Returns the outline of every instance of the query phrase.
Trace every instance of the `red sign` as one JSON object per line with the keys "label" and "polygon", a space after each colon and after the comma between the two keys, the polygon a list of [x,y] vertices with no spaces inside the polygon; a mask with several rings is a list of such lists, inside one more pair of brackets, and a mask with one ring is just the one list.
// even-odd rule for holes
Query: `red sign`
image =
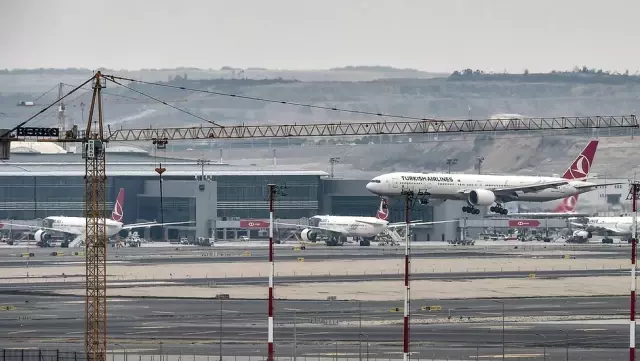
{"label": "red sign", "polygon": [[249,229],[260,229],[269,228],[269,223],[268,221],[258,220],[240,220],[240,228]]}
{"label": "red sign", "polygon": [[508,225],[510,227],[539,227],[541,223],[537,220],[517,219],[513,219],[515,220],[509,220]]}

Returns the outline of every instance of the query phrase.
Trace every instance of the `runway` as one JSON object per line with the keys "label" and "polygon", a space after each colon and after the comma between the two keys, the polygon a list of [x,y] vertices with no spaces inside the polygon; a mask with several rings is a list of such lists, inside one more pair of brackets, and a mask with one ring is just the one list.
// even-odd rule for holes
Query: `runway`
{"label": "runway", "polygon": [[[447,281],[481,279],[504,278],[528,278],[534,275],[538,279],[546,279],[576,277],[617,276],[629,274],[629,270],[619,269],[601,269],[597,270],[574,270],[538,271],[533,274],[529,271],[503,272],[458,272],[436,273],[415,273],[411,275],[411,280],[443,280]],[[267,279],[266,275],[262,277],[195,278],[168,279],[143,280],[108,281],[108,287],[112,289],[119,288],[131,288],[140,286],[151,287],[161,287],[170,284],[176,286],[207,286],[213,282],[216,286],[249,285],[264,285]],[[61,275],[53,275],[44,282],[40,280],[29,280],[25,277],[18,279],[13,279],[11,283],[0,283],[0,291],[43,291],[54,292],[59,289],[85,289],[85,281],[67,281]],[[404,275],[398,273],[394,274],[380,274],[373,272],[367,275],[355,275],[287,276],[275,277],[275,284],[300,283],[355,282],[390,280],[402,280]],[[66,275],[69,277],[82,275]]]}
{"label": "runway", "polygon": [[[533,257],[538,252],[549,250],[559,251],[588,252],[583,257],[598,259],[615,259],[629,257],[630,247],[624,244],[605,245],[597,244],[582,245],[549,243],[517,243],[513,244],[489,243],[483,246],[424,245],[424,241],[422,245],[412,245],[411,258],[471,258],[486,259],[502,257]],[[182,247],[178,245],[170,247],[109,248],[107,253],[108,261],[133,264],[183,263],[197,263],[250,262],[267,259],[268,251],[264,246],[245,246],[239,242],[221,247]],[[295,260],[302,256],[308,261],[366,259],[374,260],[400,258],[404,256],[404,246],[388,247],[371,246],[367,247],[351,246],[329,247],[317,243],[301,251],[297,245],[278,245],[274,252],[276,260]],[[81,249],[43,248],[27,248],[15,246],[0,248],[0,267],[17,267],[21,265],[62,266],[67,262],[77,262],[85,259]],[[24,252],[33,253],[33,257],[23,257]],[[55,257],[52,252],[64,253]],[[548,255],[544,258],[555,258],[560,257]]]}
{"label": "runway", "polygon": [[[488,300],[414,300],[411,307],[412,319],[412,357],[416,359],[468,359],[473,357],[492,358],[502,354],[502,339],[504,335],[505,354],[522,360],[542,360],[545,345],[548,359],[561,359],[567,350],[578,360],[619,360],[628,353],[628,325],[624,323],[628,310],[628,297],[582,297],[577,298],[555,298]],[[131,350],[142,349],[148,354],[219,355],[222,337],[222,354],[228,356],[264,356],[267,333],[266,300],[183,300],[111,299],[108,304],[110,344],[116,343]],[[279,356],[291,356],[294,334],[294,318],[298,357],[330,357],[337,352],[339,357],[365,355],[367,347],[369,358],[399,358],[402,350],[402,312],[393,312],[403,302],[291,301],[277,301],[275,307],[275,337],[276,351]],[[16,309],[0,312],[0,347],[32,347],[35,343],[48,348],[83,349],[83,299],[79,297],[42,297],[30,295],[2,295],[3,305],[12,305]],[[585,319],[576,323],[561,319],[586,317],[616,319],[607,323],[589,324]],[[557,319],[559,323],[538,323],[546,319]],[[502,328],[503,306],[504,301],[504,334]],[[428,306],[437,306],[434,311],[428,311]]]}

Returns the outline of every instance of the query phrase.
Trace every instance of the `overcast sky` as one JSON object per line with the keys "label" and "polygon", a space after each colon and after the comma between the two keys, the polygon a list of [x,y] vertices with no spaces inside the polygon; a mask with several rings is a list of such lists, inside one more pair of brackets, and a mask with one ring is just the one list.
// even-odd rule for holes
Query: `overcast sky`
{"label": "overcast sky", "polygon": [[353,65],[386,65],[440,72],[447,72],[468,67],[487,70],[520,72],[525,68],[535,71],[571,68],[576,65],[634,72],[640,68],[639,26],[640,0],[353,0],[138,0],[0,0],[0,68],[72,67],[129,69],[189,66],[203,68],[219,68],[223,66],[293,69],[314,69]]}

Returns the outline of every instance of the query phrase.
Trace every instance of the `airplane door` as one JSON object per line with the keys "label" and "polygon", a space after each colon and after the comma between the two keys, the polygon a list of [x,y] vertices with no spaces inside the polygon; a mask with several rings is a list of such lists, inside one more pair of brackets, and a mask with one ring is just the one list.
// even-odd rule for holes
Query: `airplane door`
{"label": "airplane door", "polygon": [[398,181],[397,177],[392,177],[392,187],[394,188],[398,188]]}

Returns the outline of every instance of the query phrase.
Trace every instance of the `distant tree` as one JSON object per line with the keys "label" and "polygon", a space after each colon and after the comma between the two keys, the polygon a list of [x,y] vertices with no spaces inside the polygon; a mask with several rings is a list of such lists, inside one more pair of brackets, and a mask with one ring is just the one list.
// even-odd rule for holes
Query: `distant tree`
{"label": "distant tree", "polygon": [[524,69],[523,75],[526,76],[529,74],[529,70],[528,69]]}

